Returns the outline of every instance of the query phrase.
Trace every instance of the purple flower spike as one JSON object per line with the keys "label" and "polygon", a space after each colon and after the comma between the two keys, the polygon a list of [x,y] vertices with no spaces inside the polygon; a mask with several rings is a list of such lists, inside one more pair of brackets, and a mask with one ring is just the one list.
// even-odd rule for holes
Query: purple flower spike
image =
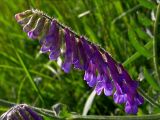
{"label": "purple flower spike", "polygon": [[[41,50],[42,53],[50,52],[49,57],[50,60],[56,60],[60,56],[61,52],[61,45],[63,41],[66,48],[64,52],[65,56],[64,60],[62,64],[62,68],[67,74],[70,70],[73,63],[74,68],[86,71],[83,78],[90,87],[94,87],[95,92],[99,95],[103,92],[107,96],[113,95],[114,102],[118,104],[125,104],[125,109],[126,113],[131,114],[136,114],[138,110],[139,105],[143,104],[144,100],[142,96],[138,94],[137,90],[138,86],[138,82],[133,80],[123,66],[115,61],[108,52],[96,45],[88,41],[86,37],[80,36],[62,24],[53,19],[38,11],[33,11],[31,10],[15,15],[17,22],[23,26],[23,30],[28,33],[28,36],[33,39],[35,39],[39,36],[43,36],[41,40],[42,45]],[[45,17],[44,22],[41,18]],[[61,39],[62,35],[63,38]],[[60,33],[63,32],[63,34]],[[36,27],[35,25],[36,22]]]}
{"label": "purple flower spike", "polygon": [[62,63],[62,68],[67,74],[69,72],[71,67],[73,57],[72,44],[72,40],[71,42],[72,38],[71,40],[71,35],[68,28],[66,28],[65,31],[65,39],[66,45],[65,60],[63,64]]}

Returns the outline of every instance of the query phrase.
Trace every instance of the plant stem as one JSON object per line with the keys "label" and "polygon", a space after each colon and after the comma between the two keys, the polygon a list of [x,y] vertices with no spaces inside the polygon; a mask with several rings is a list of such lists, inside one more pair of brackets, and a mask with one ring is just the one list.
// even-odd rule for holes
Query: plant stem
{"label": "plant stem", "polygon": [[159,66],[158,63],[158,49],[157,51],[158,44],[158,40],[160,40],[159,37],[159,32],[160,34],[159,29],[160,25],[159,27],[160,15],[160,3],[157,8],[156,17],[155,23],[154,26],[154,33],[153,48],[153,57],[155,72],[156,72],[157,82],[159,85],[160,87],[160,76],[158,66]]}
{"label": "plant stem", "polygon": [[142,6],[139,4],[130,9],[125,12],[124,12],[113,20],[112,23],[113,24],[117,23],[115,22],[117,21],[128,14],[136,10]]}
{"label": "plant stem", "polygon": [[154,114],[156,115],[150,115],[136,116],[130,116],[132,115],[126,116],[101,116],[91,115],[83,116],[79,115],[75,115],[71,118],[67,118],[67,120],[159,120],[160,119],[160,115],[158,114]]}
{"label": "plant stem", "polygon": [[[90,115],[85,116],[79,115],[72,115],[72,116],[68,118],[64,118],[58,117],[53,114],[55,114],[54,111],[42,108],[34,107],[30,106],[32,109],[39,113],[48,117],[51,117],[53,119],[54,117],[54,120],[159,120],[160,118],[160,114],[147,115],[137,116],[130,115],[126,116],[106,116]],[[17,104],[10,102],[0,99],[0,106],[11,107],[12,107],[16,105],[17,105]]]}
{"label": "plant stem", "polygon": [[145,99],[147,101],[152,105],[160,109],[160,104],[156,103],[155,100],[152,99],[152,98],[145,94],[145,92],[140,88],[138,88],[138,91]]}

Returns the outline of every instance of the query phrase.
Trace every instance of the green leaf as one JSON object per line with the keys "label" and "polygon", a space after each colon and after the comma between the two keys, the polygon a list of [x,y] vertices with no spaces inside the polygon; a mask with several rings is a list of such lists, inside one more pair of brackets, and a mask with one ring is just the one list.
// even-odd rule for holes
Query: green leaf
{"label": "green leaf", "polygon": [[154,89],[160,91],[160,87],[158,85],[155,81],[153,77],[149,74],[146,68],[144,67],[143,69],[144,75],[147,81],[153,88]]}
{"label": "green leaf", "polygon": [[138,21],[143,25],[146,27],[148,27],[152,25],[152,22],[146,15],[142,14],[138,14]]}
{"label": "green leaf", "polygon": [[139,0],[140,5],[141,5],[146,8],[151,9],[157,8],[156,7],[155,3],[152,2],[148,0]]}
{"label": "green leaf", "polygon": [[141,54],[146,57],[151,57],[152,55],[149,51],[138,42],[137,37],[134,31],[130,29],[128,32],[129,39],[134,48]]}
{"label": "green leaf", "polygon": [[[138,52],[135,53],[122,63],[124,64],[122,65],[126,66],[134,61],[140,57],[142,55]],[[153,42],[151,41],[149,41],[144,47],[148,49],[152,47],[153,46]]]}
{"label": "green leaf", "polygon": [[85,22],[83,23],[87,25],[85,25],[85,30],[88,35],[90,38],[94,43],[98,43],[98,40],[94,32],[93,31]]}
{"label": "green leaf", "polygon": [[151,40],[150,36],[144,31],[139,28],[137,28],[136,31],[137,36],[142,39],[148,42],[150,40]]}

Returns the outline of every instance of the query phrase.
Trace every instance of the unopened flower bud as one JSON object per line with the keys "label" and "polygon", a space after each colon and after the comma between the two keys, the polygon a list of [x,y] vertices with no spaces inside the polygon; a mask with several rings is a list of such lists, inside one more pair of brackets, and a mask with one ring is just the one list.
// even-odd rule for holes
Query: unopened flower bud
{"label": "unopened flower bud", "polygon": [[34,14],[30,19],[28,23],[23,27],[23,31],[25,32],[29,32],[34,26],[34,25],[38,18],[38,14]]}
{"label": "unopened flower bud", "polygon": [[42,17],[38,19],[34,29],[32,29],[32,30],[28,32],[28,36],[33,39],[39,38],[38,37],[42,31],[44,26],[45,22],[46,19],[43,17]]}
{"label": "unopened flower bud", "polygon": [[28,17],[18,20],[18,23],[22,26],[26,25],[30,19],[32,17]]}
{"label": "unopened flower bud", "polygon": [[18,21],[19,20],[32,14],[32,10],[27,10],[21,13],[19,13],[15,15],[15,19]]}

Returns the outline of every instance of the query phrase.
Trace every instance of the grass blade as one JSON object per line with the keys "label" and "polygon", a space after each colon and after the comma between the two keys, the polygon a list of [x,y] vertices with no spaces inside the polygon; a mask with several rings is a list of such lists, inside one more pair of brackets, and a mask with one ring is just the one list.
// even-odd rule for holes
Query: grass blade
{"label": "grass blade", "polygon": [[[126,66],[131,63],[137,59],[142,55],[137,51],[136,53],[135,53],[131,56],[125,61],[123,63],[124,66]],[[144,46],[146,49],[150,49],[152,47],[153,43],[154,42],[150,41]]]}
{"label": "grass blade", "polygon": [[42,102],[43,104],[44,102],[44,101],[39,89],[32,78],[28,70],[23,61],[21,57],[17,51],[15,48],[15,50],[16,54],[20,63],[26,74],[31,83],[31,84],[37,93],[40,98],[40,99]]}
{"label": "grass blade", "polygon": [[139,53],[148,58],[149,57],[153,56],[152,55],[151,53],[138,42],[136,35],[134,31],[130,29],[128,32],[129,39],[133,46]]}
{"label": "grass blade", "polygon": [[88,98],[85,104],[82,115],[84,116],[87,115],[87,114],[91,107],[96,94],[97,93],[93,90],[89,97]]}
{"label": "grass blade", "polygon": [[149,74],[146,68],[144,67],[143,69],[144,75],[147,81],[153,88],[154,89],[160,91],[160,87],[158,85],[155,81],[153,77]]}

